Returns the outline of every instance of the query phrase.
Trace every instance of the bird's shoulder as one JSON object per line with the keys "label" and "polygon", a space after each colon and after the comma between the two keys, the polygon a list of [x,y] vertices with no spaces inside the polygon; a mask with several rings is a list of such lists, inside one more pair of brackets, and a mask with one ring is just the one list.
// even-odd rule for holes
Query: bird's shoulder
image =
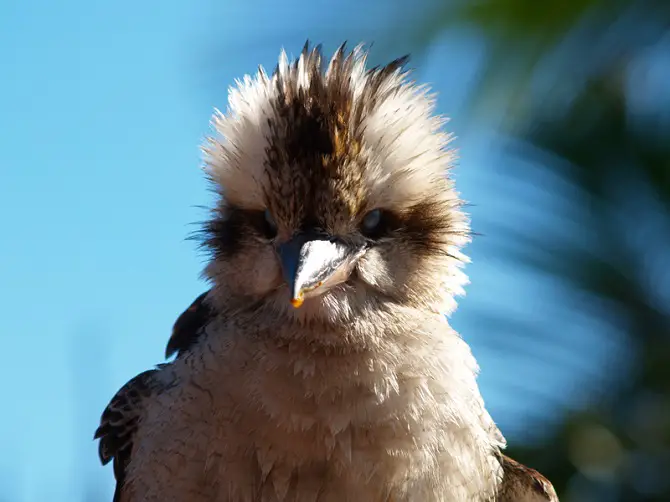
{"label": "bird's shoulder", "polygon": [[166,358],[170,358],[175,352],[178,358],[193,347],[204,333],[207,326],[214,316],[214,309],[207,300],[209,290],[196,298],[192,303],[177,319],[173,327],[171,336],[167,344],[165,354]]}
{"label": "bird's shoulder", "polygon": [[[128,465],[131,460],[133,445],[140,421],[145,411],[148,401],[167,387],[158,374],[171,364],[161,364],[154,368],[143,372],[133,378],[120,388],[103,411],[99,426],[95,433],[95,439],[99,439],[99,456],[103,466],[113,460],[116,488],[113,502],[119,502],[126,475]],[[198,340],[213,315],[213,310],[206,301],[207,292],[200,295],[176,320],[166,350],[166,358],[176,353],[178,358],[189,350]]]}
{"label": "bird's shoulder", "polygon": [[501,487],[496,502],[559,502],[556,492],[551,482],[536,470],[526,466],[507,456],[500,454],[500,460],[503,471],[503,477]]}

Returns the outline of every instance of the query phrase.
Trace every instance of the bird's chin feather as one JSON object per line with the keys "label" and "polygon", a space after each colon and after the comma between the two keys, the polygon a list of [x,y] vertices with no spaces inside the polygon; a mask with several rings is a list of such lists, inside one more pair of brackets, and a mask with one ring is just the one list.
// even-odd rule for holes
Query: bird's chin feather
{"label": "bird's chin feather", "polygon": [[347,281],[336,285],[318,295],[308,296],[298,309],[291,304],[288,288],[282,287],[272,292],[266,299],[266,305],[277,317],[277,322],[294,323],[299,327],[308,325],[334,328],[351,320],[364,306],[360,301],[360,296],[357,292],[355,281],[352,277]]}

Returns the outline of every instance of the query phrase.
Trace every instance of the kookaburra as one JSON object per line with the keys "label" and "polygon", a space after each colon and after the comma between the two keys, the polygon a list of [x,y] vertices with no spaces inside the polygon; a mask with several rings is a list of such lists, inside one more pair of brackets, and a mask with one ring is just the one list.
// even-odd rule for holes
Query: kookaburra
{"label": "kookaburra", "polygon": [[218,193],[218,202],[204,231],[204,243],[212,252],[205,273],[213,285],[177,321],[166,351],[177,359],[140,374],[118,392],[104,412],[97,435],[102,463],[114,460],[117,502],[490,502],[537,502],[558,500],[552,486],[542,475],[503,456],[504,438],[486,410],[476,382],[477,364],[467,344],[446,320],[466,282],[461,247],[469,241],[468,222],[449,172],[454,156],[428,90],[410,81],[402,58],[382,67],[366,69],[364,49],[337,50],[324,72],[321,49],[306,46],[299,58],[291,63],[282,51],[275,73],[247,76],[230,91],[228,112],[213,117],[215,133],[206,146],[206,170]]}

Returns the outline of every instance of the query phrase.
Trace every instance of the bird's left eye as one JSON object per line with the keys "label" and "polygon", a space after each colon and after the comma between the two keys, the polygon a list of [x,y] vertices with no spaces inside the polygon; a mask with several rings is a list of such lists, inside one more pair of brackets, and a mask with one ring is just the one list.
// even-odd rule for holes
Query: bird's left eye
{"label": "bird's left eye", "polygon": [[379,209],[374,209],[366,214],[363,219],[361,223],[361,228],[364,233],[369,234],[374,233],[378,228],[382,222],[382,211]]}

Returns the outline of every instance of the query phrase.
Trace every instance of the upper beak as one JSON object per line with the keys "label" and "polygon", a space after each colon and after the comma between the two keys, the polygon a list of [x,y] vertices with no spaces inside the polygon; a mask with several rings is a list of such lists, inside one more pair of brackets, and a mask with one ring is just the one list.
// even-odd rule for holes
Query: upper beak
{"label": "upper beak", "polygon": [[279,246],[278,250],[284,277],[290,289],[292,305],[297,308],[301,306],[304,301],[305,295],[311,293],[320,294],[335,285],[347,280],[356,262],[364,252],[364,248],[343,242],[323,234],[309,233],[300,233],[287,242]]}

